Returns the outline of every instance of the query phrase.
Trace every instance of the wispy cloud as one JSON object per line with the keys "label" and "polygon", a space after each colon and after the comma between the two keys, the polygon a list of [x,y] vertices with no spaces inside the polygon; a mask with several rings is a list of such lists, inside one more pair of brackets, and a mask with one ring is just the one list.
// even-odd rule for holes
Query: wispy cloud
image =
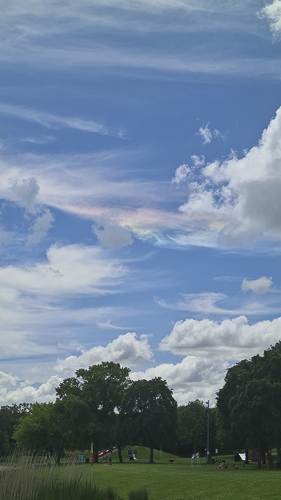
{"label": "wispy cloud", "polygon": [[209,124],[208,124],[204,126],[206,127],[200,127],[198,133],[203,139],[203,144],[207,144],[211,142],[212,136],[211,130],[209,128]]}
{"label": "wispy cloud", "polygon": [[56,138],[52,136],[43,136],[41,137],[27,137],[20,139],[20,142],[31,143],[31,144],[42,145],[52,143],[56,141]]}
{"label": "wispy cloud", "polygon": [[[163,299],[155,298],[155,302],[160,306],[168,309],[177,310],[188,311],[192,313],[203,315],[220,315],[224,316],[247,315],[266,315],[279,313],[281,308],[276,297],[261,301],[254,301],[248,300],[245,304],[245,299],[243,298],[233,300],[223,293],[219,293],[209,292],[211,293],[189,294],[181,294],[181,299],[173,303],[167,302]],[[243,304],[237,307],[237,301]],[[234,302],[234,307],[229,307]]]}
{"label": "wispy cloud", "polygon": [[71,128],[82,131],[96,133],[103,135],[110,135],[107,128],[103,125],[90,120],[85,120],[78,118],[69,118],[42,112],[19,106],[16,106],[2,103],[0,106],[0,113],[16,117],[28,121],[35,122],[45,127],[52,129],[67,128]]}

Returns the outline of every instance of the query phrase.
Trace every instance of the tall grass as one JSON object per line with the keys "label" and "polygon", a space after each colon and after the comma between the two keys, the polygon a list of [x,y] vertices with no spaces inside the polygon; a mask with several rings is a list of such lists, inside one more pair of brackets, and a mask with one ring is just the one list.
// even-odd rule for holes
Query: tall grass
{"label": "tall grass", "polygon": [[96,487],[92,488],[89,482],[81,479],[81,475],[78,468],[72,466],[52,467],[48,468],[44,462],[35,462],[31,457],[23,456],[14,456],[10,463],[1,468],[0,473],[0,500],[91,500],[122,500],[116,494],[112,488],[105,490],[100,489]]}

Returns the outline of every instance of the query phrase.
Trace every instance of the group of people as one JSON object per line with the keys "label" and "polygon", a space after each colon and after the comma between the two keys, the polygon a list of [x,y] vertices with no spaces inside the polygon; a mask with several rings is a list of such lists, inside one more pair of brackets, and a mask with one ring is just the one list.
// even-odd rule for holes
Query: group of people
{"label": "group of people", "polygon": [[228,465],[226,461],[224,460],[222,460],[219,464],[219,469],[228,469]]}

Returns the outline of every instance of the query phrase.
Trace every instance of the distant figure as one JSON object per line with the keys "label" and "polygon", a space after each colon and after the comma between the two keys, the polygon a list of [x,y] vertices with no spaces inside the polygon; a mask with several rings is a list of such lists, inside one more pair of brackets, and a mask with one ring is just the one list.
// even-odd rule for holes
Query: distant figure
{"label": "distant figure", "polygon": [[50,470],[51,464],[51,460],[49,459],[48,458],[47,463],[48,470]]}
{"label": "distant figure", "polygon": [[226,461],[224,460],[223,459],[219,465],[219,468],[222,469],[228,469],[228,465]]}

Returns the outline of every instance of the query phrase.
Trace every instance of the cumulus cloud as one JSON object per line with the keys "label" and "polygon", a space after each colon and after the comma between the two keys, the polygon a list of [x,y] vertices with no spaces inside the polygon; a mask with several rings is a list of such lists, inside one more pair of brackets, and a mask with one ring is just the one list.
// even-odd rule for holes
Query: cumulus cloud
{"label": "cumulus cloud", "polygon": [[229,360],[247,358],[252,356],[258,352],[260,353],[270,345],[274,344],[280,339],[281,317],[275,319],[271,321],[264,320],[249,326],[246,316],[240,316],[236,318],[224,320],[220,323],[208,319],[200,320],[188,319],[176,322],[171,333],[162,340],[159,346],[160,350],[173,352],[173,354],[186,355],[191,354],[191,352],[212,357],[219,356]]}
{"label": "cumulus cloud", "polygon": [[168,385],[173,389],[175,398],[179,404],[185,404],[197,398],[205,400],[209,399],[214,405],[216,391],[222,387],[227,366],[227,362],[218,358],[214,360],[207,356],[198,357],[190,355],[186,357],[179,363],[174,364],[170,363],[165,363],[148,369],[144,371],[131,372],[129,377],[133,380],[145,379],[150,380],[155,377],[160,377],[167,381]]}
{"label": "cumulus cloud", "polygon": [[36,177],[31,177],[27,179],[17,180],[13,180],[11,189],[13,200],[32,214],[36,212],[36,197],[40,189]]}
{"label": "cumulus cloud", "polygon": [[191,171],[187,164],[184,163],[177,168],[175,172],[175,177],[173,177],[172,182],[178,184],[185,181]]}
{"label": "cumulus cloud", "polygon": [[109,218],[104,215],[97,219],[97,223],[91,227],[94,233],[95,233],[100,244],[103,246],[111,248],[119,248],[134,244],[133,243],[133,238],[130,232],[127,228],[121,226],[114,222]]}
{"label": "cumulus cloud", "polygon": [[196,155],[192,155],[191,157],[191,161],[192,160],[195,167],[200,167],[204,165],[205,163],[205,157],[206,156],[202,155],[200,157]]}
{"label": "cumulus cloud", "polygon": [[256,294],[263,294],[269,291],[269,290],[273,283],[272,282],[272,278],[268,278],[264,276],[260,278],[255,280],[250,280],[244,279],[242,284],[241,286],[242,290],[246,292],[246,291],[251,290]]}
{"label": "cumulus cloud", "polygon": [[266,18],[269,22],[270,28],[272,32],[275,37],[279,37],[281,33],[281,1],[279,0],[274,0],[272,4],[268,4],[257,14],[261,18]]}
{"label": "cumulus cloud", "polygon": [[87,351],[82,352],[81,356],[69,356],[64,360],[58,359],[54,369],[61,373],[73,374],[78,368],[86,368],[91,365],[100,363],[106,360],[120,363],[123,366],[135,366],[142,365],[153,357],[153,354],[146,335],[141,335],[139,339],[137,338],[137,334],[128,332],[127,334],[121,335],[116,339],[115,339],[105,347],[101,346],[94,347]]}
{"label": "cumulus cloud", "polygon": [[37,218],[34,224],[32,234],[28,235],[27,245],[33,245],[39,243],[41,240],[52,226],[52,224],[55,220],[53,215],[50,211],[49,209],[45,209],[45,211],[42,215]]}
{"label": "cumulus cloud", "polygon": [[203,139],[203,144],[206,144],[211,142],[212,136],[211,130],[209,128],[208,124],[204,127],[200,127],[198,133]]}
{"label": "cumulus cloud", "polygon": [[263,133],[258,145],[253,147],[239,160],[233,153],[230,158],[222,161],[215,160],[202,169],[202,181],[194,185],[187,203],[180,206],[180,211],[198,220],[202,228],[208,228],[216,226],[218,234],[218,244],[226,246],[242,246],[252,244],[264,236],[281,238],[281,169],[281,108],[279,108],[274,119],[272,119],[268,127]]}
{"label": "cumulus cloud", "polygon": [[[42,384],[37,388],[30,384],[29,381],[19,382],[18,377],[14,377],[8,374],[1,372],[0,375],[0,390],[1,404],[4,405],[18,404],[24,402],[29,403],[33,403],[37,402],[41,403],[54,401],[56,396],[55,388],[64,380],[56,375],[51,376],[48,381]],[[6,379],[13,379],[12,389],[7,383]]]}

